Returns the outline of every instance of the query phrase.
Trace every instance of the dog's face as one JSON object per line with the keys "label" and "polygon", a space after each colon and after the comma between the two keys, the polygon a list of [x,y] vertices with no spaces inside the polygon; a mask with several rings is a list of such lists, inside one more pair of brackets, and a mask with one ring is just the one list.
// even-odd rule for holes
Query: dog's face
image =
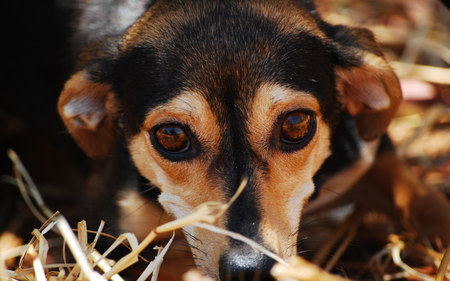
{"label": "dog's face", "polygon": [[[387,65],[368,31],[327,25],[294,1],[174,1],[158,1],[120,38],[106,38],[88,46],[80,58],[77,72],[66,85],[59,103],[60,112],[71,133],[88,155],[101,157],[111,152],[119,136],[124,139],[135,165],[141,174],[162,191],[159,200],[165,210],[176,218],[184,217],[200,204],[207,201],[227,202],[245,177],[249,182],[242,194],[218,222],[219,226],[253,239],[284,258],[295,255],[297,236],[302,209],[314,190],[313,177],[330,153],[330,135],[339,112],[346,110],[356,117],[359,134],[364,139],[374,139],[382,134],[398,104],[400,94],[395,76]],[[273,262],[249,247],[224,236],[214,235],[205,230],[186,227],[196,261],[202,271],[215,278],[269,269]]]}

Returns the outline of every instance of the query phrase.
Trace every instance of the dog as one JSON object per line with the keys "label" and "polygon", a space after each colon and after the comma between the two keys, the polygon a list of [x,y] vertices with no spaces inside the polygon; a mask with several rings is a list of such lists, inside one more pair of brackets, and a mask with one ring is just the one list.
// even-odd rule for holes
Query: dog
{"label": "dog", "polygon": [[[209,0],[105,1],[97,6],[93,3],[80,14],[73,41],[76,48],[86,45],[80,53],[73,72],[59,97],[58,111],[73,138],[87,155],[100,161],[98,172],[90,180],[91,198],[97,205],[91,209],[92,213],[119,221],[118,230],[136,233],[141,239],[159,223],[159,203],[169,216],[178,219],[190,214],[198,205],[207,201],[228,202],[244,178],[248,183],[242,193],[215,225],[252,239],[285,259],[296,254],[296,245],[302,213],[314,210],[335,199],[333,194],[344,194],[353,186],[359,186],[353,193],[355,200],[372,208],[396,215],[408,229],[430,236],[438,235],[447,245],[450,237],[450,206],[438,193],[424,188],[398,160],[385,132],[401,101],[402,95],[398,80],[370,30],[331,24],[320,19],[311,0]],[[231,238],[190,226],[183,228],[198,268],[206,275],[216,280],[271,280],[269,272],[274,260]],[[146,182],[160,190],[157,200],[138,209],[151,196],[143,191]]]}

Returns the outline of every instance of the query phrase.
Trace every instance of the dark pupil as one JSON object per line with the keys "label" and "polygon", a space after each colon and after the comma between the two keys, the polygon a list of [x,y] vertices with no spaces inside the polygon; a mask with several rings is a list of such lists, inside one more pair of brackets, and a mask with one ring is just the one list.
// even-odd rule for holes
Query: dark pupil
{"label": "dark pupil", "polygon": [[164,125],[157,130],[156,133],[157,140],[162,147],[170,152],[179,152],[185,149],[188,144],[188,140],[186,135],[182,128],[176,125]]}
{"label": "dark pupil", "polygon": [[300,141],[307,136],[310,129],[311,122],[311,118],[308,114],[301,112],[296,112],[287,116],[284,121],[282,125],[281,132],[281,136],[283,140],[290,142],[296,142]]}

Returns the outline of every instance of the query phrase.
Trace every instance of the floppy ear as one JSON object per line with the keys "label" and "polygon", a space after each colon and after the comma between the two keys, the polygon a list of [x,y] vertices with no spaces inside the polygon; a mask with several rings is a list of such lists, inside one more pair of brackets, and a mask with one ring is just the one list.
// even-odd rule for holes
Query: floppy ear
{"label": "floppy ear", "polygon": [[337,79],[337,87],[342,99],[343,105],[351,115],[355,117],[357,130],[361,138],[365,140],[372,140],[381,136],[386,130],[397,109],[400,104],[402,96],[401,89],[397,78],[392,69],[385,60],[380,48],[374,39],[373,35],[369,30],[361,28],[350,28],[342,26],[333,26],[334,32],[332,34],[335,46],[336,58],[335,72]]}
{"label": "floppy ear", "polygon": [[58,111],[70,133],[75,140],[88,156],[97,158],[106,156],[113,150],[116,144],[117,136],[117,132],[115,126],[115,121],[119,111],[119,107],[111,85],[105,82],[106,78],[100,76],[105,76],[111,66],[111,62],[115,57],[115,48],[109,48],[114,43],[109,40],[103,40],[90,45],[83,51],[77,64],[79,71],[74,74],[65,85],[58,102]]}

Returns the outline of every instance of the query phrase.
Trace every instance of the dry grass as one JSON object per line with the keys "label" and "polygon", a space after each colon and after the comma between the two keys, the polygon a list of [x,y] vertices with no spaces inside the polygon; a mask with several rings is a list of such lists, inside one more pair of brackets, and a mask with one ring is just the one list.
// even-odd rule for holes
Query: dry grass
{"label": "dry grass", "polygon": [[[251,240],[240,235],[213,226],[214,221],[223,214],[245,187],[247,181],[244,180],[237,192],[227,204],[208,202],[198,206],[192,214],[184,218],[167,223],[156,228],[139,244],[134,234],[128,233],[121,234],[105,253],[99,253],[95,247],[100,235],[107,235],[102,232],[105,222],[101,223],[92,242],[88,241],[88,229],[85,221],[79,222],[76,231],[72,230],[64,217],[57,212],[44,222],[41,228],[32,230],[33,239],[26,245],[0,252],[0,280],[48,281],[103,280],[124,281],[120,273],[128,267],[137,262],[140,254],[154,239],[159,233],[174,232],[174,230],[191,224],[238,239],[248,244],[256,251],[260,251],[278,261],[270,273],[279,280],[344,280],[349,279],[328,273],[342,257],[359,229],[365,213],[358,208],[346,215],[343,221],[317,252],[314,259],[316,264],[297,256],[292,258],[287,262]],[[392,280],[402,278],[412,280],[441,281],[450,276],[448,266],[450,251],[442,254],[415,242],[406,236],[390,235],[388,244],[381,250],[373,255],[365,266],[365,270],[373,272],[383,280]],[[11,150],[9,154],[15,166],[17,184],[24,193],[30,208],[37,217],[44,217],[49,210],[42,199],[20,160]],[[51,230],[63,237],[74,259],[72,263],[67,262],[65,246],[63,250],[64,263],[48,263],[50,245],[45,237]],[[165,254],[173,241],[173,236],[164,247],[157,248],[158,253],[136,280],[157,280],[159,270]],[[427,265],[434,264],[434,268],[425,273],[423,269],[414,268],[402,260],[402,256],[418,255],[420,259],[428,261]],[[130,253],[116,262],[107,258],[112,250],[126,241],[131,249]],[[210,280],[198,272],[190,272],[183,277],[189,281]],[[7,270],[6,261],[20,255],[19,264],[15,270]],[[330,253],[334,245],[340,245],[322,270],[319,266]],[[388,273],[393,264],[397,265],[396,274]]]}
{"label": "dry grass", "polygon": [[[241,184],[236,193],[227,204],[216,202],[207,202],[197,207],[193,213],[183,218],[159,226],[150,232],[140,244],[132,233],[124,233],[101,255],[95,247],[104,227],[104,222],[101,223],[92,242],[88,243],[88,229],[85,221],[78,222],[77,237],[64,217],[57,212],[44,222],[41,228],[32,230],[33,239],[26,245],[6,251],[0,251],[0,280],[44,281],[103,280],[123,281],[119,273],[138,261],[139,254],[154,240],[158,234],[166,232],[173,232],[174,234],[165,247],[158,248],[158,253],[156,257],[140,275],[137,281],[147,280],[151,275],[152,281],[157,279],[158,273],[165,254],[172,243],[176,229],[191,225],[229,236],[249,244],[256,251],[260,251],[279,262],[273,270],[273,275],[281,278],[301,278],[301,280],[341,280],[340,277],[328,274],[317,266],[298,257],[287,262],[255,242],[239,234],[218,228],[212,225],[228,208],[236,199],[245,187],[247,182],[245,179]],[[9,155],[15,166],[17,185],[25,192],[24,196],[29,207],[38,218],[42,218],[44,213],[49,211],[25,168],[16,154],[10,150]],[[55,264],[47,262],[48,252],[50,247],[45,235],[51,230],[60,234],[64,239],[75,261],[71,264],[66,262],[65,246],[63,248],[64,262]],[[111,260],[107,259],[108,254],[127,239],[131,252],[116,262]],[[18,267],[14,270],[6,270],[6,260],[20,255],[20,261]],[[191,281],[209,279],[197,273],[190,273],[185,276],[185,280]],[[24,267],[24,259],[31,260],[32,267]],[[23,182],[22,177],[26,179],[28,186]],[[39,205],[36,207],[30,197]],[[104,272],[101,276],[99,271]]]}

